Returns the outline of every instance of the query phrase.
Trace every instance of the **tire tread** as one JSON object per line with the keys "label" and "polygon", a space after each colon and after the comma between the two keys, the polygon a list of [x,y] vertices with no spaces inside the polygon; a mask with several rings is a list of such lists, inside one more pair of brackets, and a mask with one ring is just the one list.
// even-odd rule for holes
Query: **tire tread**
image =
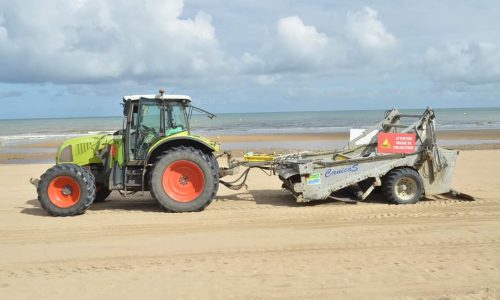
{"label": "tire tread", "polygon": [[197,209],[192,211],[203,211],[214,199],[218,190],[219,184],[219,168],[218,163],[215,157],[212,153],[206,153],[198,149],[192,147],[186,146],[177,146],[165,151],[157,157],[153,169],[149,173],[149,189],[151,194],[153,198],[157,200],[161,208],[169,212],[185,212],[183,211],[178,211],[170,209],[161,204],[158,198],[155,194],[152,184],[153,184],[153,179],[154,169],[162,158],[173,154],[179,152],[189,152],[193,154],[201,157],[209,164],[211,171],[211,175],[213,178],[213,186],[211,195],[209,200],[205,202],[202,206]]}
{"label": "tire tread", "polygon": [[[54,216],[71,216],[83,214],[90,206],[94,200],[96,189],[93,175],[83,167],[73,164],[58,164],[60,165],[55,165],[47,170],[41,177],[37,188],[38,200],[43,208],[50,214]],[[84,187],[80,186],[83,190],[84,188],[86,197],[74,206],[67,208],[61,208],[54,205],[51,202],[48,198],[47,191],[48,184],[57,176],[62,176],[65,175],[72,175],[77,178],[82,180]]]}
{"label": "tire tread", "polygon": [[[398,168],[390,171],[383,179],[382,187],[382,191],[384,195],[390,204],[413,204],[419,201],[423,194],[423,183],[419,173],[411,168]],[[411,177],[417,181],[417,190],[418,188],[417,196],[412,199],[408,201],[404,201],[400,200],[394,192],[394,185],[398,179],[405,176]]]}

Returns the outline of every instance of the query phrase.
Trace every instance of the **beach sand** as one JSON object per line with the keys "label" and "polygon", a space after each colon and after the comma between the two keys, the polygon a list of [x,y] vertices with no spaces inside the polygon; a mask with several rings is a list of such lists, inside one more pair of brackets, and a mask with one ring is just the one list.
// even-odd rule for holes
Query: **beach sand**
{"label": "beach sand", "polygon": [[453,187],[476,197],[476,201],[462,201],[442,196],[424,200],[414,205],[400,206],[386,204],[382,196],[374,194],[365,202],[354,205],[331,201],[303,205],[297,204],[289,193],[281,189],[279,180],[254,169],[249,175],[248,190],[234,191],[221,186],[215,201],[204,212],[175,214],[161,212],[149,194],[124,199],[114,192],[107,202],[93,204],[85,215],[64,218],[48,216],[37,202],[35,189],[28,183],[29,177],[39,177],[51,164],[0,164],[0,294],[3,299],[127,299],[218,298],[347,299],[500,299],[500,150],[478,150],[460,152]]}

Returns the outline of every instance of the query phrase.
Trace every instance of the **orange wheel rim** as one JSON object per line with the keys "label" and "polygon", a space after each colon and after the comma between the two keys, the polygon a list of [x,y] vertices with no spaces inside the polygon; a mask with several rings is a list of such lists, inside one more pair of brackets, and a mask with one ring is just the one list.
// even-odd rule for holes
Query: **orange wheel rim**
{"label": "orange wheel rim", "polygon": [[48,186],[48,196],[51,203],[58,207],[62,208],[66,208],[70,207],[74,205],[80,200],[80,196],[81,192],[80,187],[78,183],[73,177],[67,176],[58,176],[51,181]]}
{"label": "orange wheel rim", "polygon": [[180,160],[169,165],[163,173],[162,184],[164,191],[169,197],[178,202],[190,202],[196,199],[203,191],[205,184],[205,177],[203,172],[199,166],[190,161],[184,160]]}

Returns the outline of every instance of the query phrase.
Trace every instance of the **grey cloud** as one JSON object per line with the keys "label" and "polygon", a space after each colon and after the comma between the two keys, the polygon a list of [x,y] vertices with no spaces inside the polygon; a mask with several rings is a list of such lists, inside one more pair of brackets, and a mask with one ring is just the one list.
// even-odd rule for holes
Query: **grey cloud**
{"label": "grey cloud", "polygon": [[329,35],[320,31],[313,24],[307,24],[298,16],[290,16],[279,19],[275,26],[274,38],[258,52],[253,54],[245,53],[241,61],[244,70],[274,74],[292,72],[306,73],[311,72],[337,72],[349,69],[372,67],[377,69],[386,62],[389,57],[393,61],[394,48],[396,47],[397,41],[394,35],[388,31],[378,17],[377,11],[367,6],[355,12],[348,12],[346,17],[347,21],[341,34]]}
{"label": "grey cloud", "polygon": [[[0,72],[0,82],[52,82],[60,84],[118,82],[129,80],[140,82],[163,79],[168,81],[178,78],[197,78],[233,76],[255,74],[255,83],[268,85],[274,83],[279,73],[296,72],[329,72],[336,68],[353,68],[373,63],[395,44],[395,37],[387,31],[378,17],[376,10],[367,7],[347,15],[348,23],[343,35],[329,35],[319,30],[312,24],[307,24],[297,15],[279,18],[275,22],[270,39],[259,41],[258,51],[228,54],[221,46],[210,15],[200,10],[192,13],[192,17],[182,17],[184,10],[184,0],[155,0],[120,3],[110,0],[101,1],[91,0],[69,1],[60,0],[43,2],[29,0],[0,3],[0,64],[4,66]],[[354,40],[347,38],[354,35]]]}
{"label": "grey cloud", "polygon": [[500,83],[500,43],[470,42],[471,43],[450,44],[439,47],[431,47],[426,50],[422,63],[424,70],[434,81],[452,83],[462,83],[476,85],[496,83]]}
{"label": "grey cloud", "polygon": [[396,39],[392,33],[388,32],[383,23],[378,18],[378,12],[370,7],[365,7],[357,12],[348,12],[347,33],[349,37],[350,37],[363,48],[368,51],[384,50],[394,48],[397,42]]}
{"label": "grey cloud", "polygon": [[0,21],[0,62],[4,67],[0,73],[0,80],[7,82],[39,82],[50,81],[59,83],[70,82],[82,83],[131,79],[139,80],[158,77],[195,76],[216,72],[230,68],[220,47],[209,15],[201,11],[192,18],[182,18],[183,0],[171,0],[165,1],[155,0],[120,3],[113,1],[31,1],[3,2],[0,6],[2,17]]}
{"label": "grey cloud", "polygon": [[0,91],[0,100],[5,99],[12,98],[16,98],[21,97],[26,94],[22,91],[17,90],[14,90],[10,91]]}

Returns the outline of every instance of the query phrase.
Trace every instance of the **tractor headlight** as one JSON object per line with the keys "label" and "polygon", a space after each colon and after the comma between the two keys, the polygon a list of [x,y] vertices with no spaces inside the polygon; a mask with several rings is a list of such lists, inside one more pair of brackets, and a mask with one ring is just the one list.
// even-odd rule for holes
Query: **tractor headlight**
{"label": "tractor headlight", "polygon": [[69,145],[62,150],[59,156],[59,162],[72,162],[73,160],[72,147],[73,146]]}

